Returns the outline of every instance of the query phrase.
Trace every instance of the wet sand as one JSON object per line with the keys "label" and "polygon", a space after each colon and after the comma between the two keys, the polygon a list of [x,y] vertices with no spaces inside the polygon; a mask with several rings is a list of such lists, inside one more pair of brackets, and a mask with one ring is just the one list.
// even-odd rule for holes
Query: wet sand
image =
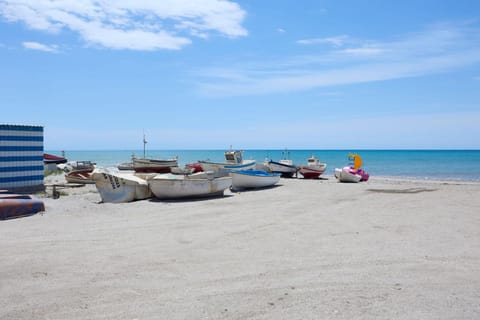
{"label": "wet sand", "polygon": [[191,201],[172,201],[146,200],[122,204],[102,204],[94,185],[63,190],[59,199],[45,198],[46,213],[28,217],[0,222],[0,319],[472,319],[480,319],[480,183],[375,178],[361,184],[341,184],[328,176],[321,180],[282,179],[277,187],[258,191],[226,192],[224,197]]}

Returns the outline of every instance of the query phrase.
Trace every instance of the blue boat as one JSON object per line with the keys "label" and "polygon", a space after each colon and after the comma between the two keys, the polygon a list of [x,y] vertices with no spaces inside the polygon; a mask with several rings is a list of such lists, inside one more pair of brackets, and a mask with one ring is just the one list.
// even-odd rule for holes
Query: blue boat
{"label": "blue boat", "polygon": [[236,171],[232,171],[230,174],[232,178],[232,188],[235,189],[263,188],[272,186],[279,182],[281,174],[279,173],[274,173],[258,170],[238,170]]}

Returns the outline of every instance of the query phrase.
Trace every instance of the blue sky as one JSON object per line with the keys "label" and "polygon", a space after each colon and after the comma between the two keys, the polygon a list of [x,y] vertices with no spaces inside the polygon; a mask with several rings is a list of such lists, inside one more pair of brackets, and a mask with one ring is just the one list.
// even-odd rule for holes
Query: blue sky
{"label": "blue sky", "polygon": [[349,1],[319,0],[300,1],[144,0],[64,0],[0,0],[0,123],[44,125],[46,150],[141,149],[143,131],[147,136],[149,149],[226,149],[231,145],[240,149],[480,149],[480,1],[420,0],[411,1],[365,0]]}

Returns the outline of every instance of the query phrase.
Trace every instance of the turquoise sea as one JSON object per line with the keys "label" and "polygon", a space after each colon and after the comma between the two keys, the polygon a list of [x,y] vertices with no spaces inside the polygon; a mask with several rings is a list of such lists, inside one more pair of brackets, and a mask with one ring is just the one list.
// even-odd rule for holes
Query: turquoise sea
{"label": "turquoise sea", "polygon": [[[363,160],[363,168],[372,176],[384,176],[429,179],[436,179],[480,181],[480,150],[287,150],[244,150],[244,159],[254,159],[261,163],[267,158],[274,160],[280,160],[284,155],[298,165],[306,164],[306,159],[312,155],[317,157],[328,165],[326,174],[333,174],[334,168],[344,166],[348,164],[347,154],[351,152],[359,154]],[[143,150],[105,150],[103,151],[65,151],[65,155],[69,161],[78,160],[89,160],[95,162],[100,166],[111,167],[123,162],[129,162],[133,153],[139,157],[143,157]],[[224,150],[147,150],[146,154],[147,158],[168,158],[178,156],[180,165],[195,162],[199,160],[208,160],[222,162],[224,158]],[[61,155],[61,151],[55,150],[51,151],[45,150],[46,153]]]}

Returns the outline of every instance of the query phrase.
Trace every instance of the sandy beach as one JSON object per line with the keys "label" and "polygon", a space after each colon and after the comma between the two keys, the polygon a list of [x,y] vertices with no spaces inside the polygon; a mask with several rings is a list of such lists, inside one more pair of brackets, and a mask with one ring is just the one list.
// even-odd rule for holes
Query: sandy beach
{"label": "sandy beach", "polygon": [[260,191],[226,192],[224,197],[191,201],[170,201],[146,200],[122,204],[102,204],[94,185],[63,190],[59,199],[45,197],[46,213],[0,222],[0,319],[358,319],[480,319],[480,183],[374,178],[363,184],[338,184],[331,175],[321,180],[282,179],[277,187]]}

